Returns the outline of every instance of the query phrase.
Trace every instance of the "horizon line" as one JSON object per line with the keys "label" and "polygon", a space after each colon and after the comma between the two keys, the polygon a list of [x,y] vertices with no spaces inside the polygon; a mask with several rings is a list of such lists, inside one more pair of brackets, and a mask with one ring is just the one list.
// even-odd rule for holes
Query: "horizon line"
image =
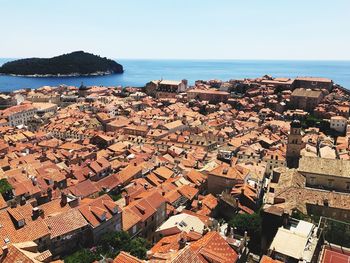
{"label": "horizon line", "polygon": [[[187,61],[191,60],[204,61],[323,61],[346,62],[350,62],[350,58],[346,59],[338,59],[320,58],[314,59],[308,58],[170,58],[172,57],[166,58],[162,58],[142,57],[138,58],[134,57],[117,57],[109,56],[111,57],[106,57],[108,58],[116,60],[118,59],[123,60],[170,60]],[[0,59],[15,59],[38,58],[50,58],[55,56],[47,57],[43,57],[45,56],[40,57],[36,56],[26,57],[4,57],[0,56]],[[98,56],[105,57],[107,56],[100,55]],[[70,54],[68,53],[62,53],[65,54]]]}

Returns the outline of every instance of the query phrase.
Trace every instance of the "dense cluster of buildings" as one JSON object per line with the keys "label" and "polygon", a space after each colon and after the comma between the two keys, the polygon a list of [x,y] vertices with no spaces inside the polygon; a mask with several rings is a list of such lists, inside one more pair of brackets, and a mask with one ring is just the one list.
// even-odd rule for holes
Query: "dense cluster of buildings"
{"label": "dense cluster of buildings", "polygon": [[[0,112],[0,262],[44,262],[59,261],[79,248],[94,246],[104,234],[116,231],[127,231],[131,237],[143,237],[153,244],[145,259],[139,259],[126,252],[121,252],[113,262],[187,262],[191,263],[270,262],[326,262],[332,253],[348,256],[349,250],[325,242],[323,224],[305,218],[327,218],[343,222],[350,221],[350,127],[348,123],[350,104],[348,92],[328,79],[318,78],[276,78],[265,76],[257,79],[232,80],[224,82],[218,80],[198,81],[190,87],[186,80],[179,81],[159,80],[148,83],[144,89],[112,87],[61,86],[17,91],[0,97],[5,107]],[[258,214],[262,217],[262,233],[271,233],[261,238],[260,255],[252,255],[250,243],[255,237],[243,229],[234,229],[228,222],[237,216]],[[304,220],[293,218],[296,212],[304,215]]]}

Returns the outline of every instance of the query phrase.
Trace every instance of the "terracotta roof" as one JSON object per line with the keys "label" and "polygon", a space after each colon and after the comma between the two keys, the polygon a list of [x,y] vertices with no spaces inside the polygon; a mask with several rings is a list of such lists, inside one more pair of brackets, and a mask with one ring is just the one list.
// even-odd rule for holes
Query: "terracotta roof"
{"label": "terracotta roof", "polygon": [[198,171],[194,169],[192,169],[186,176],[189,181],[190,179],[190,181],[198,186],[200,186],[205,182],[206,178],[206,176]]}
{"label": "terracotta roof", "polygon": [[122,218],[122,226],[124,231],[127,231],[135,225],[141,222],[141,217],[131,209],[127,207],[125,207],[124,209],[123,207]]}
{"label": "terracotta roof", "polygon": [[144,261],[137,258],[133,256],[126,252],[122,251],[121,251],[117,257],[113,260],[113,263],[140,263],[144,262]]}
{"label": "terracotta roof", "polygon": [[95,199],[86,199],[88,200],[83,199],[83,204],[78,207],[79,211],[90,224],[94,228],[98,226],[104,222],[104,221],[108,221],[110,219],[115,215],[121,212],[121,210],[115,202],[106,194],[103,195]]}
{"label": "terracotta roof", "polygon": [[212,170],[211,170],[209,174],[212,175],[220,177],[229,178],[227,179],[245,180],[245,176],[247,176],[247,172],[246,174],[242,174],[237,168],[229,166],[230,165],[224,164],[222,164],[220,165]]}
{"label": "terracotta roof", "polygon": [[234,197],[238,196],[242,194],[252,201],[254,203],[257,198],[257,190],[248,184],[244,183],[245,184],[236,184],[233,188],[231,192],[231,193]]}
{"label": "terracotta roof", "polygon": [[95,194],[99,192],[99,190],[89,179],[82,182],[81,182],[74,186],[68,187],[67,190],[77,197],[87,197]]}
{"label": "terracotta roof", "polygon": [[117,174],[117,179],[123,184],[130,182],[133,179],[139,174],[141,174],[142,170],[142,166],[140,165],[131,164],[129,165]]}
{"label": "terracotta roof", "polygon": [[180,250],[180,246],[179,241],[181,238],[185,238],[187,243],[188,242],[192,242],[198,240],[203,236],[197,233],[195,234],[197,235],[192,235],[192,232],[186,233],[187,232],[184,232],[173,235],[164,237],[155,244],[150,250],[154,253],[165,253],[171,251],[171,250],[176,251]]}
{"label": "terracotta roof", "polygon": [[150,192],[143,196],[143,198],[138,200],[134,201],[128,205],[128,209],[129,208],[140,217],[141,217],[142,222],[148,219],[149,217],[153,215],[162,204],[166,202],[166,201],[162,195],[157,191],[150,191]]}
{"label": "terracotta roof", "polygon": [[31,105],[29,104],[23,104],[21,105],[16,105],[8,108],[4,110],[0,111],[0,115],[7,117],[20,112],[23,112],[36,109]]}
{"label": "terracotta roof", "polygon": [[47,262],[51,259],[52,255],[50,251],[48,250],[42,252],[38,252],[37,248],[37,244],[29,241],[30,242],[23,242],[9,245],[8,247],[8,251],[6,255],[4,255],[1,262],[4,263],[13,263],[15,262],[32,263]]}
{"label": "terracotta roof", "polygon": [[51,234],[51,239],[60,236],[67,234],[76,230],[84,227],[88,225],[88,223],[85,219],[77,209],[72,209],[66,212],[65,212],[53,217],[50,217],[44,220],[48,227],[49,227]]}
{"label": "terracotta roof", "polygon": [[190,245],[192,250],[197,253],[203,263],[215,262],[226,263],[233,263],[237,261],[238,257],[237,253],[233,250],[227,242],[222,238],[218,232],[208,232],[204,237]]}
{"label": "terracotta roof", "polygon": [[263,255],[260,261],[260,263],[282,263],[282,261],[276,260],[273,259],[265,255]]}
{"label": "terracotta roof", "polygon": [[178,188],[178,192],[185,197],[190,200],[193,200],[197,194],[198,194],[199,190],[189,185],[184,185]]}
{"label": "terracotta roof", "polygon": [[181,120],[177,120],[169,123],[164,124],[163,126],[168,130],[176,129],[177,128],[181,126],[183,126],[183,124]]}
{"label": "terracotta roof", "polygon": [[158,176],[165,180],[168,179],[174,175],[174,172],[173,171],[169,169],[164,166],[162,166],[158,168],[153,171],[153,173],[154,173]]}
{"label": "terracotta roof", "polygon": [[121,183],[118,178],[118,175],[116,174],[112,174],[103,178],[96,182],[95,181],[95,185],[100,191],[104,189],[108,189],[110,190],[115,188]]}

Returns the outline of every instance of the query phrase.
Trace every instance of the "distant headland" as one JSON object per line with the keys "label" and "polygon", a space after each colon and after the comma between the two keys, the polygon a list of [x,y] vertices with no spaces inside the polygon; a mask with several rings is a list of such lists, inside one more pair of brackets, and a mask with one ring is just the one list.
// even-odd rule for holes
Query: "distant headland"
{"label": "distant headland", "polygon": [[115,74],[119,74],[124,72],[123,66],[115,61],[82,51],[78,51],[50,58],[28,58],[7,62],[0,67],[0,74],[33,77],[46,77],[89,76],[93,76]]}

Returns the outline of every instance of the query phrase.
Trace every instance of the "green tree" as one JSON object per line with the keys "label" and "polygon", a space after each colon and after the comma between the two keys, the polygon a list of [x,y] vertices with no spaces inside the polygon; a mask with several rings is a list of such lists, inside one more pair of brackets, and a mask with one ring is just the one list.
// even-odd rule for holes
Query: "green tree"
{"label": "green tree", "polygon": [[131,241],[129,245],[128,250],[130,253],[132,255],[136,257],[141,259],[145,259],[146,257],[147,250],[150,248],[150,244],[144,239],[139,237],[132,240]]}
{"label": "green tree", "polygon": [[7,179],[3,178],[5,179],[0,179],[0,194],[4,194],[9,191],[12,190],[12,186],[8,183]]}
{"label": "green tree", "polygon": [[328,220],[326,229],[325,230],[325,238],[328,242],[332,243],[346,247],[350,247],[350,225],[349,223],[333,221],[332,220]]}
{"label": "green tree", "polygon": [[253,253],[260,253],[261,247],[261,226],[262,220],[259,212],[256,212],[252,214],[238,214],[233,218],[229,221],[229,225],[232,227],[236,228],[238,233],[242,235],[243,235],[246,230],[250,239],[248,246],[251,249]]}
{"label": "green tree", "polygon": [[97,253],[94,253],[89,250],[90,249],[85,249],[81,249],[70,255],[65,258],[64,261],[66,263],[90,263],[100,259],[100,258]]}
{"label": "green tree", "polygon": [[245,230],[250,235],[261,232],[261,218],[259,214],[258,213],[254,213],[252,214],[239,214],[234,217],[229,223],[232,227],[236,227],[239,233],[244,234]]}
{"label": "green tree", "polygon": [[117,201],[122,198],[122,196],[119,192],[119,194],[108,193],[108,194],[112,199],[113,201]]}
{"label": "green tree", "polygon": [[85,248],[79,250],[69,256],[65,258],[65,262],[83,262],[90,263],[96,260],[101,259],[101,255],[106,258],[114,258],[122,251],[128,252],[134,256],[145,260],[147,251],[150,247],[148,241],[143,238],[138,237],[132,240],[128,232],[121,231],[119,232],[112,232],[104,234],[101,238],[94,250],[90,250]]}
{"label": "green tree", "polygon": [[126,251],[131,241],[130,235],[126,232],[125,231],[122,231],[118,232],[114,232],[108,233],[102,236],[99,242],[99,246],[101,247],[102,253],[107,255],[111,257],[113,257],[119,253],[121,251]]}

